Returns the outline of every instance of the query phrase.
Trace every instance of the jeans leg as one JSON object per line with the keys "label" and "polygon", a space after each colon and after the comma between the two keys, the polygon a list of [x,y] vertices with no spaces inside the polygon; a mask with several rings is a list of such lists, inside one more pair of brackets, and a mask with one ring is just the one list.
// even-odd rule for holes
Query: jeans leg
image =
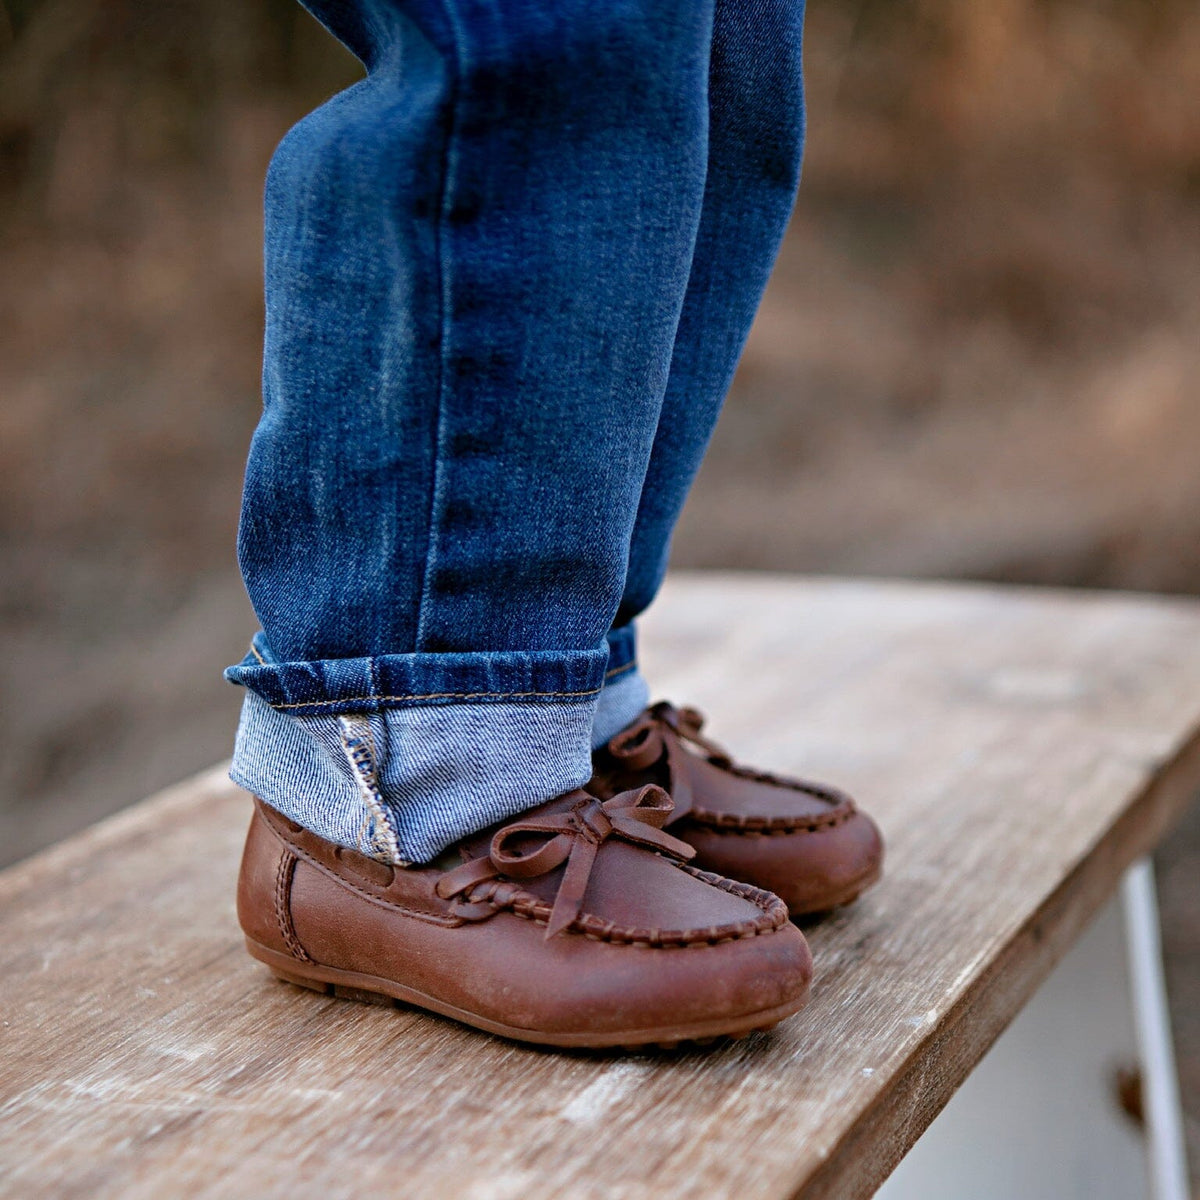
{"label": "jeans leg", "polygon": [[249,688],[233,766],[234,779],[321,835],[387,857],[420,862],[464,834],[587,781],[593,711],[608,665],[607,637],[625,584],[629,547],[667,381],[705,190],[712,5],[688,0],[314,0],[310,8],[365,61],[368,76],[299,123],[276,150],[267,180],[264,414],[251,445],[239,542],[240,565],[264,632],[229,677]]}
{"label": "jeans leg", "polygon": [[[716,0],[709,86],[710,119],[708,164],[702,215],[662,409],[631,542],[629,569],[610,644],[618,662],[635,662],[633,619],[653,601],[665,572],[671,534],[705,452],[790,217],[801,167],[804,127],[801,51],[804,0]],[[598,706],[593,741],[598,746],[638,713],[629,707],[647,691],[634,666],[613,679],[621,688],[605,688]]]}

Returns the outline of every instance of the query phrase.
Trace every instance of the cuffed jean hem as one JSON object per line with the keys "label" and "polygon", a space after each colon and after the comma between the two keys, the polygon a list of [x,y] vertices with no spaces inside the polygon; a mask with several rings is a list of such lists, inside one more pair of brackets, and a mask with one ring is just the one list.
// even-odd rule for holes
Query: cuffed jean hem
{"label": "cuffed jean hem", "polygon": [[592,771],[589,747],[595,697],[552,703],[464,703],[389,708],[371,713],[298,715],[274,708],[252,690],[245,697],[230,774],[233,780],[294,821],[330,841],[396,864],[425,862],[465,836],[587,783]]}
{"label": "cuffed jean hem", "polygon": [[293,820],[330,841],[394,863],[424,862],[467,835],[585,784],[591,775],[590,746],[594,713],[609,658],[606,649],[558,654],[535,652],[397,655],[303,663],[277,663],[261,633],[246,660],[225,672],[228,679],[247,687],[230,774],[233,780]]}
{"label": "cuffed jean hem", "polygon": [[272,707],[298,716],[372,713],[400,707],[433,706],[462,703],[484,704],[525,702],[548,703],[594,700],[602,688],[610,656],[605,647],[573,652],[517,651],[394,654],[360,658],[286,662],[277,661],[263,634],[258,633],[245,659],[225,671],[225,678],[256,693]]}
{"label": "cuffed jean hem", "polygon": [[637,668],[633,628],[629,625],[609,635],[608,647],[589,652],[408,655],[301,663],[278,663],[261,633],[244,661],[226,671],[227,678],[247,687],[230,774],[233,780],[294,821],[330,841],[394,863],[423,863],[464,837],[587,783],[592,771],[589,748],[601,746],[645,709],[649,691]]}
{"label": "cuffed jean hem", "polygon": [[638,717],[650,701],[648,686],[638,670],[635,627],[632,623],[610,631],[607,638],[609,654],[603,689],[597,701],[592,734],[592,745],[594,749],[601,747],[613,736]]}

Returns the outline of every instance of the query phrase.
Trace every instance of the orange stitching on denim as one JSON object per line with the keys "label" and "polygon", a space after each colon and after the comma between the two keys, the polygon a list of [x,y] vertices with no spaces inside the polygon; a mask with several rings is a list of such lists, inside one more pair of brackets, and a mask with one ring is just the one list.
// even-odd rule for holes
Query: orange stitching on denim
{"label": "orange stitching on denim", "polygon": [[538,697],[555,698],[583,697],[600,694],[600,687],[583,691],[547,692],[534,691],[511,693],[499,692],[410,694],[395,696],[361,696],[332,700],[317,700],[271,705],[277,709],[284,709],[339,704],[394,702],[433,699],[462,699],[466,700],[490,698],[507,699],[516,699]]}
{"label": "orange stitching on denim", "polygon": [[606,681],[618,675],[630,670],[636,669],[638,665],[637,659],[634,659],[620,667],[614,668],[606,673],[604,677]]}
{"label": "orange stitching on denim", "polygon": [[250,650],[261,665],[268,666],[266,661],[253,643],[250,643]]}

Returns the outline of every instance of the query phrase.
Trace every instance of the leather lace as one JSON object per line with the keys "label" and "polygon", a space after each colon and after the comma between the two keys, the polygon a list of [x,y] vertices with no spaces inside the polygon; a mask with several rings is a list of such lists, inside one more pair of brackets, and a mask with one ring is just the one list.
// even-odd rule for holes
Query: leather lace
{"label": "leather lace", "polygon": [[[686,860],[694,856],[694,848],[662,831],[674,808],[671,797],[661,787],[647,785],[639,789],[623,792],[606,801],[581,793],[579,800],[567,811],[517,820],[501,828],[493,837],[488,854],[448,871],[438,882],[435,890],[444,900],[463,895],[452,911],[466,919],[480,919],[496,912],[493,904],[471,902],[470,891],[480,884],[498,878],[525,880],[543,876],[566,863],[547,926],[547,940],[572,924],[580,916],[587,883],[601,845],[615,837]],[[545,839],[532,851],[522,851],[530,838]]]}
{"label": "leather lace", "polygon": [[725,768],[733,766],[733,760],[723,748],[702,735],[704,716],[692,707],[677,708],[668,702],[659,702],[648,709],[631,725],[611,739],[607,747],[610,754],[632,770],[644,770],[658,763],[665,753],[669,775],[668,786],[674,802],[674,820],[690,811],[693,805],[693,793],[688,768],[689,751],[685,747],[685,742],[694,747],[714,765]]}

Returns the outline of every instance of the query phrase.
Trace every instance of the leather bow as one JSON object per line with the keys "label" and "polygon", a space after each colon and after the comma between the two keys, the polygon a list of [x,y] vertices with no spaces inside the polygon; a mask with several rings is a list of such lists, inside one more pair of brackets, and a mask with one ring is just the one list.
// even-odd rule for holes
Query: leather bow
{"label": "leather bow", "polygon": [[[613,836],[686,860],[694,856],[693,848],[662,830],[673,809],[672,798],[660,787],[650,785],[616,795],[605,802],[584,793],[568,811],[516,820],[500,829],[494,836],[487,856],[467,862],[444,874],[434,889],[444,900],[468,891],[479,884],[498,877],[520,880],[546,875],[565,862],[566,867],[554,901],[546,933],[547,940],[570,925],[580,914],[589,876],[601,845]],[[530,838],[545,838],[534,850],[523,850]]]}
{"label": "leather bow", "polygon": [[691,756],[683,743],[694,745],[712,764],[725,768],[732,766],[732,759],[722,748],[701,734],[704,718],[697,710],[689,707],[678,709],[667,702],[660,702],[645,711],[637,721],[609,741],[608,752],[634,770],[644,770],[658,763],[665,754],[668,772],[667,786],[674,802],[673,821],[692,809],[693,794],[688,767]]}

